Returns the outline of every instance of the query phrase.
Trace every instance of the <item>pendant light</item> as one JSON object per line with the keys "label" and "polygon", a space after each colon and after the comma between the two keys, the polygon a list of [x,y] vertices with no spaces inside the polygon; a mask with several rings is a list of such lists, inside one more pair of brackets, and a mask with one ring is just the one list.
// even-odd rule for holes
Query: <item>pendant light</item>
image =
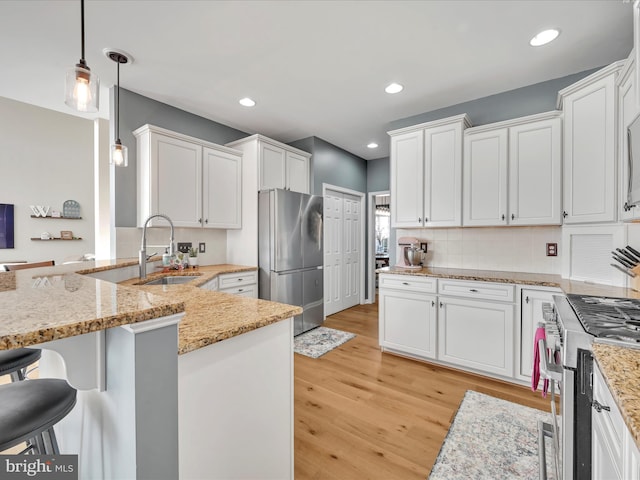
{"label": "pendant light", "polygon": [[81,57],[78,64],[67,71],[66,82],[65,103],[72,108],[81,112],[97,112],[99,103],[99,80],[97,76],[92,73],[85,60],[84,10],[84,0],[81,0]]}
{"label": "pendant light", "polygon": [[110,164],[120,167],[128,167],[128,148],[124,145],[122,145],[119,134],[119,113],[120,83],[120,64],[125,64],[129,62],[131,58],[129,55],[121,51],[105,49],[105,55],[117,64],[117,84],[115,92],[116,95],[115,100],[115,142],[110,147]]}

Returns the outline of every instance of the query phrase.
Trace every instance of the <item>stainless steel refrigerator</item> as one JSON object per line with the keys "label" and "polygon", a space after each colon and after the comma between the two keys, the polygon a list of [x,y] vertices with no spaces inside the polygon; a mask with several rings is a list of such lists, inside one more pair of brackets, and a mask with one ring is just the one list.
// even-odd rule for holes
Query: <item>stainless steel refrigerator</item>
{"label": "stainless steel refrigerator", "polygon": [[303,313],[294,318],[294,336],[321,325],[324,318],[323,277],[323,197],[314,195],[309,195],[281,189],[259,191],[258,227],[259,247],[259,298],[303,307]]}

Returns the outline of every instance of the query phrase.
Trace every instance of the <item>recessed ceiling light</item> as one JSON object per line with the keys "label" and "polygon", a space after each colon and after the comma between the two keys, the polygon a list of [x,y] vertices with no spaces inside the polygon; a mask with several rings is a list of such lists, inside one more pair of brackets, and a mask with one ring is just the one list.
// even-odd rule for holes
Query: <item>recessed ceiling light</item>
{"label": "recessed ceiling light", "polygon": [[240,98],[239,103],[242,105],[246,107],[251,107],[255,106],[256,102],[250,98],[246,97],[241,99]]}
{"label": "recessed ceiling light", "polygon": [[403,90],[403,86],[397,83],[392,83],[385,88],[385,92],[392,94],[398,93]]}
{"label": "recessed ceiling light", "polygon": [[367,145],[367,148],[373,149],[378,148],[379,145],[377,143],[373,142],[372,142]]}
{"label": "recessed ceiling light", "polygon": [[534,36],[529,42],[531,46],[541,46],[549,43],[557,38],[560,32],[556,29],[549,29],[541,32]]}

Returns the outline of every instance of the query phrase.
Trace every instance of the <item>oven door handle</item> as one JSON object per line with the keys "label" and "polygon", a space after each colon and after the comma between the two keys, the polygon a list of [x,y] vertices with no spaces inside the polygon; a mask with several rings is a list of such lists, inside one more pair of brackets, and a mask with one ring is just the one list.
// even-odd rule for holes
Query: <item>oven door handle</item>
{"label": "oven door handle", "polygon": [[562,383],[562,366],[554,363],[553,364],[549,363],[549,356],[547,352],[547,346],[545,338],[541,338],[538,342],[538,347],[540,362],[540,369],[541,375],[545,378],[558,382]]}

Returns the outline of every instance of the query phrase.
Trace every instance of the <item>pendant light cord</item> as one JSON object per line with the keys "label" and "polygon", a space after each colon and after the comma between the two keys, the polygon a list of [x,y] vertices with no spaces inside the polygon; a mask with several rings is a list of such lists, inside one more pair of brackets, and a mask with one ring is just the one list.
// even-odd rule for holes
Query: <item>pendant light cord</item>
{"label": "pendant light cord", "polygon": [[84,0],[81,0],[81,58],[80,63],[84,65],[86,63],[85,60],[85,38],[84,17]]}
{"label": "pendant light cord", "polygon": [[120,86],[120,59],[118,58],[116,62],[117,64],[117,81],[116,104],[116,120],[115,124],[116,130],[117,142],[120,142],[119,131],[119,108]]}

